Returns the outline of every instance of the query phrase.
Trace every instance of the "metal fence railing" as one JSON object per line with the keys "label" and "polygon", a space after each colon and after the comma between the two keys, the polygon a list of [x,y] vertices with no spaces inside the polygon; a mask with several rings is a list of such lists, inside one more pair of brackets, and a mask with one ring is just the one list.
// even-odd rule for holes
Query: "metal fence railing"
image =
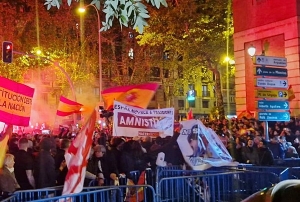
{"label": "metal fence railing", "polygon": [[230,172],[226,173],[206,173],[198,175],[189,175],[185,176],[173,177],[162,178],[157,184],[157,188],[156,192],[157,196],[157,201],[161,202],[166,201],[170,202],[187,201],[197,201],[201,202],[220,201],[228,201],[232,202],[239,201],[262,189],[266,187],[270,187],[279,182],[279,178],[274,174],[270,173],[256,172]]}
{"label": "metal fence railing", "polygon": [[203,202],[214,201],[230,201],[234,202],[243,199],[260,190],[272,186],[280,181],[291,179],[300,179],[300,167],[287,167],[279,166],[275,167],[259,166],[240,164],[239,166],[231,167],[215,167],[204,171],[184,170],[179,166],[159,167],[153,172],[148,169],[145,172],[145,184],[136,184],[141,174],[138,170],[131,172],[130,177],[135,184],[128,184],[127,179],[123,177],[119,178],[119,186],[108,186],[104,187],[94,186],[96,183],[89,187],[85,187],[81,193],[74,195],[61,196],[63,187],[54,187],[41,189],[20,191],[15,192],[12,196],[1,201],[6,202],[44,201],[54,201],[58,199],[61,201],[72,198],[72,202],[77,201],[105,201],[119,202],[128,201],[159,202],[199,201]]}

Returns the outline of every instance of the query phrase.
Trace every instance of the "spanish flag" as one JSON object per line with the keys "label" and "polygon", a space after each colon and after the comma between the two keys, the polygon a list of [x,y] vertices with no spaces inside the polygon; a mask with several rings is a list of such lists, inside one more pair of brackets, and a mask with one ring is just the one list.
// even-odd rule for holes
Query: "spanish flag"
{"label": "spanish flag", "polygon": [[289,85],[288,92],[288,101],[291,101],[296,98],[294,92],[292,88],[292,85]]}
{"label": "spanish flag", "polygon": [[107,89],[103,91],[102,92],[102,96],[105,103],[106,108],[109,109],[113,107],[113,102],[116,101],[132,106],[142,108],[147,108],[148,105],[154,95],[156,91],[159,86],[159,84],[155,83],[146,83],[144,84],[133,85],[127,86],[120,86]]}
{"label": "spanish flag", "polygon": [[55,113],[59,116],[66,116],[70,115],[74,113],[79,113],[81,108],[83,105],[74,101],[68,99],[62,96],[61,95],[60,100],[57,111],[57,113]]}
{"label": "spanish flag", "polygon": [[0,149],[1,147],[0,152],[0,168],[4,167],[3,166],[4,161],[7,148],[7,145],[10,134],[11,136],[13,126],[11,125],[7,125],[9,126],[4,125],[4,129],[0,134]]}

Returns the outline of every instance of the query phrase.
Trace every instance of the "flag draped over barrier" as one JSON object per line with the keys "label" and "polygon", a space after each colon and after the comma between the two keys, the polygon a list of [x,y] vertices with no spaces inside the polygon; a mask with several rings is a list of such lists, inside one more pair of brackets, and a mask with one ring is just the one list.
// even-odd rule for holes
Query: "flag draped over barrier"
{"label": "flag draped over barrier", "polygon": [[200,120],[189,120],[180,122],[182,126],[179,137],[178,137],[177,141],[180,149],[186,162],[192,169],[197,170],[204,170],[213,166],[219,167],[220,166],[237,166],[239,162],[233,162],[232,158],[226,148],[223,144],[221,140],[215,132],[211,128],[207,128]]}
{"label": "flag draped over barrier", "polygon": [[66,163],[68,168],[68,172],[65,181],[63,191],[63,195],[74,193],[78,193],[82,191],[83,187],[86,169],[88,158],[92,143],[92,136],[94,131],[96,119],[96,111],[94,110],[92,114],[89,118],[84,126],[74,140],[65,155]]}
{"label": "flag draped over barrier", "polygon": [[68,99],[62,96],[61,95],[60,100],[57,111],[56,115],[57,114],[59,116],[66,116],[70,115],[74,113],[79,113],[82,106],[82,104],[76,102]]}
{"label": "flag draped over barrier", "polygon": [[102,92],[103,99],[105,103],[107,109],[112,108],[113,106],[113,102],[116,101],[132,106],[142,108],[147,108],[148,105],[156,91],[159,86],[159,84],[155,83],[144,83],[146,84],[142,84],[127,86],[120,86],[107,89],[103,91]]}
{"label": "flag draped over barrier", "polygon": [[22,126],[28,126],[30,118],[32,102],[33,95],[34,93],[34,89],[28,86],[8,79],[0,76],[0,121],[1,121],[7,124]]}

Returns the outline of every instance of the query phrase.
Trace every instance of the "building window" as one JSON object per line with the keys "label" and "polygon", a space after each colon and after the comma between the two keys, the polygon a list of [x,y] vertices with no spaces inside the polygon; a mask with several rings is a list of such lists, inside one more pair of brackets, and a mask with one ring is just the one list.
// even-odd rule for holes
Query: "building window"
{"label": "building window", "polygon": [[95,96],[99,96],[100,95],[100,91],[99,87],[95,87],[94,90],[94,94]]}
{"label": "building window", "polygon": [[230,103],[235,103],[235,96],[231,96],[229,97],[230,99]]}
{"label": "building window", "polygon": [[208,86],[206,85],[202,85],[202,97],[210,97],[210,92],[208,90]]}
{"label": "building window", "polygon": [[78,94],[82,94],[83,91],[81,87],[77,87],[79,88],[76,88],[76,93]]}
{"label": "building window", "polygon": [[160,78],[160,68],[158,67],[152,67],[152,77],[156,78]]}
{"label": "building window", "polygon": [[195,90],[195,84],[188,84],[189,89],[191,90]]}
{"label": "building window", "polygon": [[205,100],[203,100],[202,103],[202,108],[209,108],[209,101]]}
{"label": "building window", "polygon": [[178,107],[182,109],[182,107],[183,109],[185,105],[184,100],[178,100]]}
{"label": "building window", "polygon": [[191,108],[195,108],[195,100],[190,101],[188,102],[189,104],[190,109]]}
{"label": "building window", "polygon": [[202,90],[203,92],[208,91],[208,85],[202,85]]}

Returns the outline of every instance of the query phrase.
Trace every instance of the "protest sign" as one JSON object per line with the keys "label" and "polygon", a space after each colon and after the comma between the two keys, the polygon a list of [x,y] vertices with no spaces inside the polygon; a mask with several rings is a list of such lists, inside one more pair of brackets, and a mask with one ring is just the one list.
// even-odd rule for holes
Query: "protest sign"
{"label": "protest sign", "polygon": [[204,170],[209,168],[213,166],[219,167],[220,166],[235,166],[239,163],[235,162],[232,162],[232,158],[231,156],[216,133],[212,129],[208,128],[199,120],[189,120],[181,122],[182,126],[179,137],[178,137],[177,141],[184,158],[187,164],[194,170]]}
{"label": "protest sign", "polygon": [[34,93],[34,89],[30,87],[25,85],[8,79],[0,76],[0,121],[1,121],[7,124],[22,126],[28,126],[30,118],[32,102],[33,95]]}
{"label": "protest sign", "polygon": [[156,136],[164,137],[173,135],[174,125],[174,108],[157,109],[153,109],[149,110],[129,106],[116,101],[114,101],[114,115],[113,136],[129,136],[127,137],[143,136],[158,137]]}

